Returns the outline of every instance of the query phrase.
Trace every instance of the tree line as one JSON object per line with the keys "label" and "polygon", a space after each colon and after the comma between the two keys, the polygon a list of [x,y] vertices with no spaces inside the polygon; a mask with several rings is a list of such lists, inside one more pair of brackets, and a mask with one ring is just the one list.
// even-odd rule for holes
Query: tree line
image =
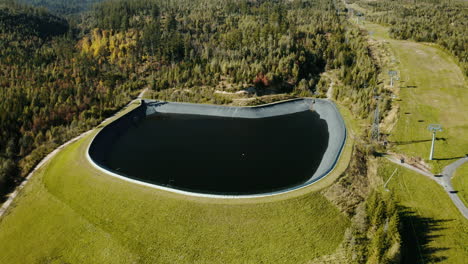
{"label": "tree line", "polygon": [[[206,100],[199,93],[217,90],[235,92],[250,87],[255,87],[257,94],[278,93],[292,93],[307,97],[317,92],[317,86],[323,72],[336,69],[346,87],[336,94],[341,98],[346,98],[357,104],[356,113],[362,117],[368,116],[368,99],[377,83],[377,67],[371,58],[365,36],[359,31],[346,25],[346,10],[342,2],[322,1],[296,1],[204,0],[155,1],[143,0],[108,0],[97,5],[90,27],[99,29],[100,33],[87,38],[84,49],[105,61],[116,61],[115,57],[127,58],[132,58],[131,66],[143,68],[156,97],[172,100]],[[126,43],[135,40],[131,47],[116,47],[111,41],[130,32],[134,35],[133,40],[126,37]],[[94,49],[88,50],[92,46],[99,46],[100,53]],[[214,103],[223,101],[213,99]]]}
{"label": "tree line", "polygon": [[81,132],[92,127],[105,117],[127,103],[132,95],[144,85],[144,81],[138,80],[135,74],[128,74],[113,66],[97,67],[99,63],[95,58],[83,56],[76,46],[76,37],[65,19],[52,15],[45,10],[8,2],[0,4],[0,190],[6,192],[24,177],[40,159],[57,146]]}
{"label": "tree line", "polygon": [[92,9],[93,5],[102,1],[103,0],[19,0],[21,3],[30,5],[36,7],[40,7],[45,8],[54,14],[58,14],[66,16],[72,16]]}

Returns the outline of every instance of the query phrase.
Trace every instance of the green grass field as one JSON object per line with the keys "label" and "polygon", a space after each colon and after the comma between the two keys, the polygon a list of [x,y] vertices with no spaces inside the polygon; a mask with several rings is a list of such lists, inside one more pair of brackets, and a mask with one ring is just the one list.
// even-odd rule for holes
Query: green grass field
{"label": "green grass field", "polygon": [[[103,174],[94,169],[85,158],[85,151],[93,135],[89,135],[65,148],[34,176],[14,202],[14,206],[0,221],[0,263],[304,263],[324,255],[332,254],[340,244],[349,221],[342,213],[316,190],[330,183],[338,174],[300,191],[270,198],[239,200],[218,200],[183,196],[133,184]],[[349,159],[350,151],[349,146],[343,155]],[[346,165],[340,164],[336,170],[344,170]]]}
{"label": "green grass field", "polygon": [[388,184],[389,194],[396,198],[404,213],[401,218],[404,225],[403,234],[403,240],[406,259],[405,257],[401,263],[415,264],[416,263],[443,263],[460,264],[465,263],[468,256],[468,222],[457,209],[442,188],[435,181],[382,159],[379,170],[379,175],[382,175],[384,182],[391,174],[395,168],[399,168],[397,172]]}
{"label": "green grass field", "polygon": [[[363,25],[367,30],[373,32],[372,37],[380,41],[385,41],[394,55],[393,61],[389,67],[399,72],[400,81],[396,84],[399,89],[399,106],[398,121],[389,138],[395,152],[402,153],[415,157],[421,157],[433,167],[434,172],[438,173],[446,166],[457,159],[463,157],[468,149],[468,141],[466,137],[468,126],[466,115],[468,108],[467,83],[461,70],[452,56],[433,45],[391,39],[388,35],[388,28],[367,22]],[[428,161],[432,135],[427,128],[429,124],[442,124],[444,132],[438,133],[435,149],[434,161]]]}
{"label": "green grass field", "polygon": [[465,163],[465,164],[458,168],[453,178],[452,179],[452,183],[454,187],[458,192],[459,196],[466,206],[468,206],[468,163]]}

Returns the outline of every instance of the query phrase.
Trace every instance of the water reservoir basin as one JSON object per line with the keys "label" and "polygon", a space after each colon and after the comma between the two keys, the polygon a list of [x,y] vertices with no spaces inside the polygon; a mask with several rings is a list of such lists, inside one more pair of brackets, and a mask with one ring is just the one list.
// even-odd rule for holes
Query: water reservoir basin
{"label": "water reservoir basin", "polygon": [[287,109],[281,109],[288,105],[267,106],[268,110],[252,108],[238,109],[231,107],[206,106],[191,104],[148,102],[104,128],[92,142],[89,152],[92,161],[100,168],[114,174],[153,185],[191,193],[225,195],[251,195],[278,192],[306,184],[318,171],[325,158],[328,147],[332,141],[328,122],[312,107],[314,102],[307,101]]}

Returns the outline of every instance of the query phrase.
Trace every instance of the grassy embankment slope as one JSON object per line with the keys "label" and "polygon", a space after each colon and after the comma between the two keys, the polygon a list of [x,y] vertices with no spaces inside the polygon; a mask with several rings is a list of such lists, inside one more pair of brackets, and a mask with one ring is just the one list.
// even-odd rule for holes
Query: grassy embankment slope
{"label": "grassy embankment slope", "polygon": [[349,221],[340,211],[316,190],[328,185],[347,167],[352,148],[349,141],[335,173],[314,185],[294,193],[268,198],[241,200],[219,200],[186,197],[132,184],[103,174],[94,169],[86,160],[85,151],[95,132],[64,149],[34,176],[14,202],[14,206],[0,222],[0,263],[195,263],[303,263],[323,255],[332,254],[341,242]]}
{"label": "grassy embankment slope", "polygon": [[[459,158],[463,156],[468,148],[468,142],[465,136],[468,132],[468,126],[465,113],[468,106],[467,87],[463,74],[451,56],[433,45],[391,39],[388,34],[388,28],[380,25],[364,22],[363,28],[373,33],[371,38],[387,46],[394,58],[389,60],[389,65],[385,65],[386,70],[395,69],[399,71],[401,80],[394,91],[401,99],[393,104],[399,107],[397,122],[390,132],[389,139],[393,143],[392,151],[426,159],[429,154],[431,135],[427,128],[428,124],[437,123],[444,125],[444,132],[438,134],[435,158],[439,160],[427,162],[433,166],[435,172]],[[468,257],[468,222],[459,212],[442,188],[435,181],[390,163],[382,158],[379,162],[378,173],[384,183],[397,167],[399,171],[389,183],[390,195],[394,195],[406,212],[401,216],[405,227],[403,234],[405,257],[402,263],[464,263]]]}

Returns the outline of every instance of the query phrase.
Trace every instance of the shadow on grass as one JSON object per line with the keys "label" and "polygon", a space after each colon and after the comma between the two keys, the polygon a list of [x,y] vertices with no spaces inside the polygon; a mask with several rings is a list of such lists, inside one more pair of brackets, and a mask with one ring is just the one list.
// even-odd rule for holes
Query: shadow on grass
{"label": "shadow on grass", "polygon": [[[389,142],[396,145],[406,145],[420,143],[429,142],[433,140],[431,139],[423,139],[421,140],[402,141],[399,141]],[[442,138],[436,138],[436,141],[446,141],[446,138],[440,137]]]}
{"label": "shadow on grass", "polygon": [[465,157],[466,156],[460,156],[458,157],[441,158],[434,158],[434,160],[441,160],[439,161],[446,160],[450,160],[461,159]]}
{"label": "shadow on grass", "polygon": [[[435,232],[446,229],[444,223],[453,220],[438,220],[431,218],[422,217],[418,215],[408,207],[400,206],[400,220],[402,224],[402,259],[401,263],[415,264],[420,263],[436,263],[447,260],[448,256],[440,256],[441,252],[448,250],[448,248],[438,247],[431,247],[429,243],[440,236]],[[438,253],[439,256],[434,255]]]}

